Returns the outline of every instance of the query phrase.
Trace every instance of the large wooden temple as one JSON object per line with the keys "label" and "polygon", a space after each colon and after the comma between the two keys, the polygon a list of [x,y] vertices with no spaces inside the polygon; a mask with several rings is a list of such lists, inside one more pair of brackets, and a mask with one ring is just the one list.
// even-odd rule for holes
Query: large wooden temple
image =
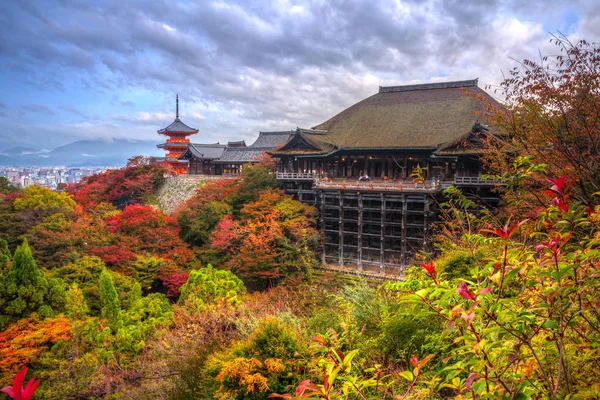
{"label": "large wooden temple", "polygon": [[341,112],[327,121],[310,129],[297,129],[284,146],[269,153],[279,160],[277,178],[297,199],[314,204],[320,209],[323,240],[322,261],[328,264],[356,266],[359,270],[366,269],[383,271],[387,267],[401,267],[408,264],[418,250],[431,249],[431,235],[442,190],[451,185],[459,186],[467,193],[487,202],[498,201],[492,190],[499,183],[483,179],[480,160],[481,138],[492,133],[491,128],[478,123],[485,106],[474,94],[484,97],[501,107],[477,86],[477,80],[402,86],[380,87],[379,92]]}

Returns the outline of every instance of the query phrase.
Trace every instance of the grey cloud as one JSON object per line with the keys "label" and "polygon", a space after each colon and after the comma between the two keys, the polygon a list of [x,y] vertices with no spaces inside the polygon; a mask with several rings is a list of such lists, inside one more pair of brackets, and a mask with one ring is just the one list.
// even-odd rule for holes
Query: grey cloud
{"label": "grey cloud", "polygon": [[[164,98],[164,110],[145,110],[152,113],[171,111],[171,94],[178,92],[187,98],[189,109],[207,116],[198,126],[205,136],[221,135],[232,139],[239,135],[250,135],[260,129],[284,129],[318,124],[353,103],[377,91],[377,84],[397,84],[435,79],[465,79],[479,77],[482,84],[500,82],[501,72],[512,65],[511,56],[518,59],[534,56],[545,36],[544,28],[526,17],[561,8],[561,1],[535,2],[488,0],[473,2],[454,0],[410,1],[406,2],[359,0],[306,1],[297,3],[301,8],[293,9],[284,2],[234,1],[227,2],[113,1],[90,3],[73,0],[58,0],[41,8],[39,2],[21,1],[0,18],[0,61],[5,60],[17,71],[22,65],[44,67],[44,75],[32,71],[26,79],[49,90],[62,90],[73,74],[86,90],[95,93],[110,93],[127,88],[148,90]],[[575,2],[573,7],[583,10],[580,32],[599,38],[598,21],[600,11],[591,0]],[[111,120],[137,126],[159,124],[162,120],[139,120],[127,115],[116,115]],[[100,135],[100,129],[89,128],[89,132]]]}

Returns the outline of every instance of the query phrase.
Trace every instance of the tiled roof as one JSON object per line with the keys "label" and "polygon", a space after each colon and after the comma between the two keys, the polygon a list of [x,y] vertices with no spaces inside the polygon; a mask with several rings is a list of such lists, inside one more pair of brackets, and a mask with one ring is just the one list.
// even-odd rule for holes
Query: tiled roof
{"label": "tiled roof", "polygon": [[247,147],[244,139],[240,141],[231,141],[227,143],[227,147]]}
{"label": "tiled roof", "polygon": [[222,145],[218,143],[212,144],[206,144],[190,143],[187,150],[180,156],[180,159],[188,159],[191,157],[206,159],[216,159],[220,157],[223,153],[227,145]]}
{"label": "tiled roof", "polygon": [[244,163],[248,162],[257,161],[259,157],[271,148],[258,148],[248,147],[246,148],[226,148],[221,157],[215,160],[216,163]]}
{"label": "tiled roof", "polygon": [[288,140],[294,133],[294,131],[290,130],[289,131],[259,132],[259,136],[253,144],[248,147],[254,148],[263,148],[272,149],[284,145]]}

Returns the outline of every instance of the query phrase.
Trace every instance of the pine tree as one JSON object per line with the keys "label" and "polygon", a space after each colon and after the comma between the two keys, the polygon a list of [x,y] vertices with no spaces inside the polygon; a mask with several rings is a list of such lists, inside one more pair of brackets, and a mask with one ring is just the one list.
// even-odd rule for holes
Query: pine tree
{"label": "pine tree", "polygon": [[16,250],[10,267],[6,275],[0,274],[0,329],[12,320],[25,317],[36,311],[40,317],[48,317],[53,315],[55,311],[63,309],[66,301],[66,294],[64,282],[59,279],[46,279],[38,268],[26,239]]}
{"label": "pine tree", "polygon": [[66,312],[68,316],[75,320],[81,320],[87,316],[89,312],[89,308],[83,294],[83,291],[79,287],[77,283],[73,283],[70,287],[67,293]]}
{"label": "pine tree", "polygon": [[102,271],[100,277],[100,297],[102,305],[102,316],[107,319],[110,326],[115,334],[122,325],[121,305],[113,282],[111,274],[106,269]]}
{"label": "pine tree", "polygon": [[9,268],[11,259],[11,255],[10,250],[9,250],[7,241],[1,238],[0,239],[0,274],[3,274],[7,272]]}
{"label": "pine tree", "polygon": [[29,246],[27,240],[24,240],[22,245],[15,250],[13,264],[8,274],[8,279],[13,283],[19,286],[38,286],[42,283],[43,279],[35,261]]}

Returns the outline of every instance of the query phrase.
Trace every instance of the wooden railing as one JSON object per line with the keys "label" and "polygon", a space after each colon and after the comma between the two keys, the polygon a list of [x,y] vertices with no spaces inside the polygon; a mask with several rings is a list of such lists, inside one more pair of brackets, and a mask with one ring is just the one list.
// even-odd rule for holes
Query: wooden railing
{"label": "wooden railing", "polygon": [[422,183],[418,183],[407,180],[398,181],[392,180],[391,181],[383,180],[360,181],[354,180],[326,180],[325,179],[315,181],[314,188],[331,189],[338,189],[342,190],[346,189],[353,190],[368,190],[391,191],[431,192],[437,192],[441,187],[438,181],[427,181]]}
{"label": "wooden railing", "polygon": [[479,176],[455,176],[454,183],[460,185],[495,185],[502,184],[502,182],[497,180],[488,179],[484,179]]}
{"label": "wooden railing", "polygon": [[281,180],[312,180],[315,178],[315,174],[311,173],[295,173],[281,172],[277,172],[276,175],[276,179]]}

